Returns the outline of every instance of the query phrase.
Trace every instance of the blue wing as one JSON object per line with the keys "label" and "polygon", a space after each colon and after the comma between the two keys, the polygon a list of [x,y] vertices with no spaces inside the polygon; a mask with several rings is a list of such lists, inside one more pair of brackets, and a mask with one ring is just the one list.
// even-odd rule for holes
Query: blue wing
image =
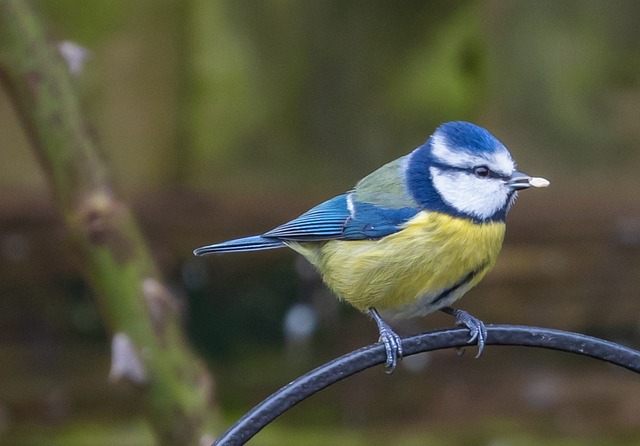
{"label": "blue wing", "polygon": [[419,212],[416,208],[407,207],[396,209],[388,209],[369,203],[349,203],[348,194],[343,194],[318,205],[300,216],[259,236],[254,236],[237,239],[196,249],[193,254],[200,255],[212,253],[218,253],[261,250],[277,248],[284,246],[286,241],[307,242],[335,240],[356,240],[377,239],[397,232],[401,229],[403,224]]}
{"label": "blue wing", "polygon": [[406,207],[398,209],[388,209],[369,203],[354,203],[354,217],[348,221],[343,230],[342,239],[349,240],[378,239],[400,231],[405,223],[419,212],[417,208]]}
{"label": "blue wing", "polygon": [[347,203],[347,195],[343,194],[320,204],[293,220],[277,227],[263,234],[264,237],[274,237],[280,239],[302,241],[321,241],[342,238],[343,229],[350,216],[350,212]]}
{"label": "blue wing", "polygon": [[263,237],[272,237],[283,240],[300,241],[352,240],[376,239],[399,231],[402,225],[419,211],[414,208],[388,209],[369,203],[348,202],[349,194],[344,194],[327,201],[313,208],[299,217],[264,234]]}
{"label": "blue wing", "polygon": [[254,251],[278,248],[286,245],[281,240],[275,239],[270,239],[259,236],[251,236],[219,243],[198,248],[193,252],[196,256],[214,253],[238,252],[245,251]]}

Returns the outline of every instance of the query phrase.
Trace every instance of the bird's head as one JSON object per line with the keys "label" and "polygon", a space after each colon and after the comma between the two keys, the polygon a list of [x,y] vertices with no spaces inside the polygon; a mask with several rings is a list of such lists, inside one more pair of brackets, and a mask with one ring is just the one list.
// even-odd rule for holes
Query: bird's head
{"label": "bird's head", "polygon": [[485,129],[471,123],[458,121],[442,124],[425,143],[409,155],[407,167],[407,186],[418,203],[426,209],[472,219],[476,221],[489,221],[504,220],[519,191],[531,187],[545,187],[550,183],[542,178],[534,178],[516,170],[515,163],[506,147]]}

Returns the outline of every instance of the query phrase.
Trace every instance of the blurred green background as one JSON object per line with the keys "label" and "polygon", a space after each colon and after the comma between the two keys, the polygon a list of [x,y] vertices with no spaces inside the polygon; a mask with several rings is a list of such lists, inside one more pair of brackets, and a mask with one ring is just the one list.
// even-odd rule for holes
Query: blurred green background
{"label": "blurred green background", "polygon": [[[84,70],[75,80],[87,114],[122,193],[132,204],[161,269],[183,301],[185,327],[216,378],[218,400],[228,424],[289,380],[329,359],[376,340],[375,324],[334,300],[307,264],[286,250],[202,258],[190,255],[195,247],[242,235],[262,232],[351,187],[368,172],[420,145],[440,122],[464,118],[486,127],[508,146],[524,172],[550,179],[551,188],[524,193],[509,216],[506,243],[495,270],[457,305],[488,323],[526,324],[572,330],[640,347],[640,2],[629,0],[368,1],[219,0],[57,1],[38,2],[55,40],[71,40],[91,51]],[[251,444],[419,445],[639,444],[640,440],[640,376],[593,361],[554,352],[490,346],[479,360],[449,351],[407,358],[391,377],[379,367],[344,381],[302,403],[259,434]],[[63,227],[40,168],[5,92],[0,91],[0,372],[0,444],[152,444],[135,390],[108,384],[109,341],[92,296],[73,263]],[[435,315],[394,325],[405,334],[452,325],[451,317]],[[285,330],[285,318],[313,331],[295,336]]]}

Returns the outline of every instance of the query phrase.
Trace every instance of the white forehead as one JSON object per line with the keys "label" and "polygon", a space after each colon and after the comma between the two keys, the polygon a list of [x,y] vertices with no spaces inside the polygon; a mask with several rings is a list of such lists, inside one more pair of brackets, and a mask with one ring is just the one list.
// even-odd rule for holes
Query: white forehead
{"label": "white forehead", "polygon": [[437,160],[443,164],[461,168],[471,168],[475,166],[486,165],[496,172],[507,176],[511,175],[515,168],[515,164],[511,156],[506,148],[500,144],[491,152],[483,152],[473,153],[462,148],[451,147],[445,136],[437,133],[432,136],[432,143],[431,145],[432,153]]}

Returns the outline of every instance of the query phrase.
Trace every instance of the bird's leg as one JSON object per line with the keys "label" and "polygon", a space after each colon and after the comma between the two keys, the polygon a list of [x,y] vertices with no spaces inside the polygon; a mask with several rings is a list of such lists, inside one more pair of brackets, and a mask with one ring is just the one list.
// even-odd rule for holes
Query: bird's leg
{"label": "bird's leg", "polygon": [[396,367],[397,360],[402,358],[403,353],[402,348],[402,343],[401,339],[381,317],[375,308],[370,308],[369,313],[376,322],[380,336],[379,341],[384,344],[386,353],[386,360],[385,367],[388,374],[392,373]]}
{"label": "bird's leg", "polygon": [[484,323],[480,320],[471,315],[465,311],[448,307],[444,307],[440,310],[455,317],[456,319],[456,325],[468,327],[470,333],[469,344],[477,340],[478,351],[475,358],[477,358],[482,354],[487,337],[487,330]]}

